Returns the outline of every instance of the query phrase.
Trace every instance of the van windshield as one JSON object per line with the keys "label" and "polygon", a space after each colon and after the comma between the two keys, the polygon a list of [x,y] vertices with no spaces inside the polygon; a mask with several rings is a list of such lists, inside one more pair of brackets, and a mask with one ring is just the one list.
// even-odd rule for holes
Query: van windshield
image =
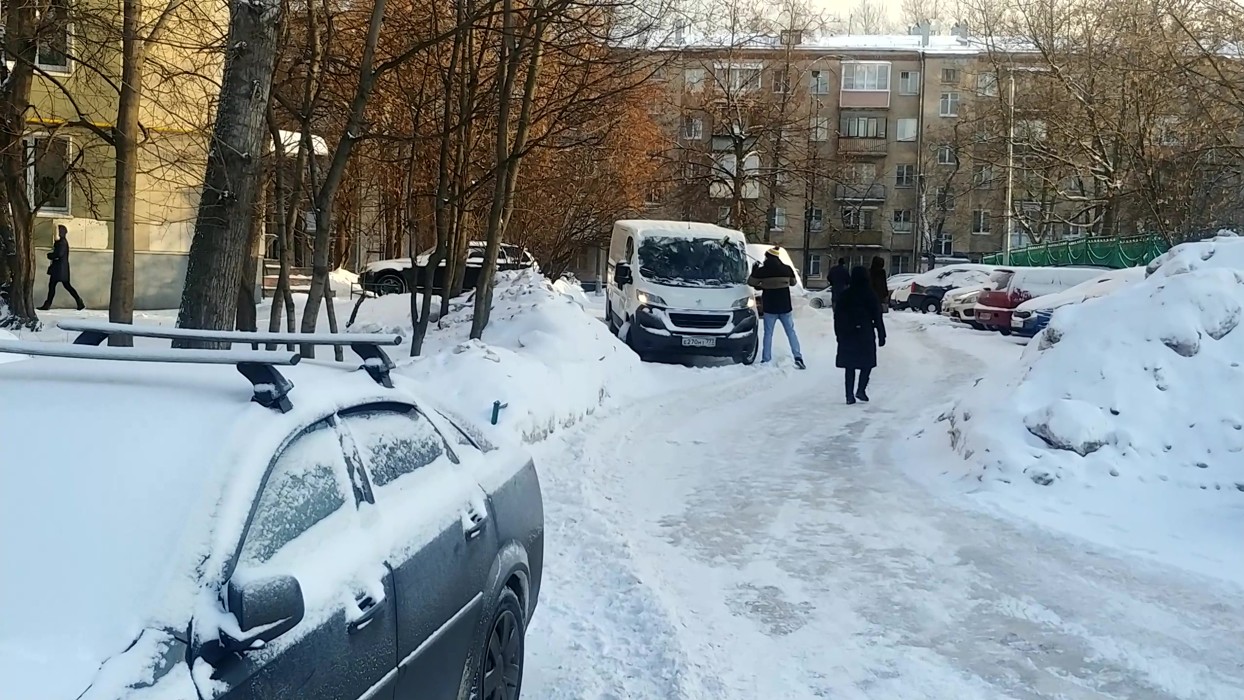
{"label": "van windshield", "polygon": [[652,236],[643,238],[638,250],[639,270],[642,278],[657,284],[684,287],[725,287],[745,284],[747,276],[746,258],[742,246],[728,239],[690,238]]}

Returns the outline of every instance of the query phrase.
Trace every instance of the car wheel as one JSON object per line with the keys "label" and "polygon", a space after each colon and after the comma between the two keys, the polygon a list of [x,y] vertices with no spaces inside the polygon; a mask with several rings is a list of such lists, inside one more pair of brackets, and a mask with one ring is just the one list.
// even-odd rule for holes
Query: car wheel
{"label": "car wheel", "polygon": [[607,326],[612,334],[616,336],[618,329],[617,325],[614,319],[614,316],[612,312],[611,302],[607,300],[605,309]]}
{"label": "car wheel", "polygon": [[486,629],[483,640],[476,650],[477,658],[471,696],[475,700],[518,700],[521,692],[525,639],[525,625],[523,612],[516,594],[509,588],[505,588],[497,600],[490,623]]}
{"label": "car wheel", "polygon": [[940,304],[936,300],[930,299],[924,303],[923,310],[926,313],[939,313],[940,309]]}
{"label": "car wheel", "polygon": [[736,362],[747,366],[753,365],[758,357],[759,351],[759,336],[758,333],[753,335],[753,341],[750,346],[749,351],[742,355],[736,358]]}
{"label": "car wheel", "polygon": [[649,358],[643,352],[638,349],[634,340],[635,333],[634,326],[634,320],[632,319],[629,323],[624,341],[627,346],[637,355],[641,362],[648,362]]}
{"label": "car wheel", "polygon": [[824,300],[819,297],[813,297],[810,301],[810,306],[815,309],[822,309],[825,305]]}
{"label": "car wheel", "polygon": [[386,273],[377,277],[374,286],[374,290],[377,295],[400,294],[405,293],[407,289],[405,281],[401,275],[397,273]]}

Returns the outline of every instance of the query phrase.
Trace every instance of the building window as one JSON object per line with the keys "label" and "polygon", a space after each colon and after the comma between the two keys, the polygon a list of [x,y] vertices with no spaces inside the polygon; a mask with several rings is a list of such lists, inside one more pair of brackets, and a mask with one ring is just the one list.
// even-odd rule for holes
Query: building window
{"label": "building window", "polygon": [[913,229],[913,211],[909,209],[897,209],[893,211],[892,229],[894,233],[911,233]]}
{"label": "building window", "polygon": [[811,93],[815,95],[824,95],[828,93],[828,72],[820,70],[812,70],[809,76],[809,84]]}
{"label": "building window", "polygon": [[865,62],[848,62],[842,64],[842,91],[889,91],[890,63]]}
{"label": "building window", "polygon": [[829,130],[829,117],[815,116],[810,119],[811,140],[820,142],[828,140]]}
{"label": "building window", "polygon": [[780,231],[786,228],[786,213],[784,208],[776,207],[772,211],[772,218],[770,224],[770,230]]}
{"label": "building window", "polygon": [[920,79],[921,73],[918,71],[900,71],[900,78],[899,93],[902,95],[918,95],[920,90]]}
{"label": "building window", "polygon": [[686,90],[692,92],[699,92],[703,91],[706,80],[706,71],[702,68],[689,68],[684,71],[684,80]]}
{"label": "building window", "polygon": [[891,255],[891,265],[890,274],[901,274],[909,271],[909,257],[905,255]]}
{"label": "building window", "polygon": [[1045,121],[1038,119],[1027,119],[1025,120],[1016,120],[1015,125],[1015,139],[1017,143],[1036,143],[1046,140],[1047,129]]}
{"label": "building window", "polygon": [[972,213],[972,234],[986,234],[990,233],[990,212],[986,210],[974,210]]}
{"label": "building window", "polygon": [[994,179],[992,166],[988,165],[975,165],[973,171],[973,186],[978,189],[987,189],[993,186]]}
{"label": "building window", "polygon": [[720,206],[718,209],[718,225],[727,226],[730,224],[731,214],[731,207],[727,206]]}
{"label": "building window", "polygon": [[649,186],[646,196],[646,203],[650,205],[657,205],[661,204],[664,198],[664,194],[663,187],[659,184],[654,184]]}
{"label": "building window", "polygon": [[691,161],[684,162],[684,179],[690,181],[695,181],[704,177],[704,167],[699,163]]}
{"label": "building window", "polygon": [[844,230],[873,230],[874,211],[870,209],[852,208],[843,207],[841,211],[842,225]]}
{"label": "building window", "polygon": [[944,231],[939,231],[936,235],[933,242],[933,251],[935,255],[949,256],[953,254],[953,238],[951,233]]}
{"label": "building window", "polygon": [[982,96],[998,96],[998,79],[996,74],[992,73],[983,73],[977,75],[977,93]]}
{"label": "building window", "polygon": [[954,211],[956,203],[954,193],[947,187],[939,187],[936,192],[936,201],[938,208],[947,211]]}
{"label": "building window", "polygon": [[940,97],[939,108],[939,115],[942,117],[955,117],[959,116],[960,96],[959,92],[943,92]]}
{"label": "building window", "polygon": [[896,168],[895,184],[896,188],[910,188],[915,186],[915,164],[898,164]]}
{"label": "building window", "polygon": [[28,157],[28,194],[32,206],[41,213],[68,214],[71,208],[71,184],[72,144],[70,139],[64,136],[34,136],[26,142]]}
{"label": "building window", "polygon": [[68,19],[67,3],[63,0],[52,0],[49,7],[50,16],[45,27],[40,29],[36,55],[36,65],[40,68],[53,72],[68,72],[70,65],[70,42],[71,28]]}
{"label": "building window", "polygon": [[952,166],[957,164],[957,158],[953,146],[944,144],[938,147],[937,156],[937,161],[939,165],[946,166]]}
{"label": "building window", "polygon": [[809,208],[808,219],[809,230],[814,231],[820,231],[823,227],[823,219],[824,215],[822,209],[815,207]]}
{"label": "building window", "polygon": [[685,140],[692,141],[698,141],[703,139],[704,133],[704,120],[700,117],[684,117],[683,122],[683,136]]}
{"label": "building window", "polygon": [[808,274],[810,278],[819,278],[823,277],[822,259],[822,255],[818,253],[813,253],[808,255]]}
{"label": "building window", "polygon": [[842,115],[840,123],[840,136],[848,138],[865,138],[882,139],[886,137],[886,118],[878,117],[851,115]]}
{"label": "building window", "polygon": [[901,118],[897,120],[897,131],[896,140],[902,142],[913,142],[917,139],[918,121],[916,118]]}
{"label": "building window", "polygon": [[748,65],[718,65],[717,70],[720,78],[725,77],[725,84],[732,93],[758,91],[761,85],[762,71],[760,64]]}
{"label": "building window", "polygon": [[774,93],[783,94],[789,92],[790,88],[789,72],[785,69],[773,70],[772,77],[772,85]]}
{"label": "building window", "polygon": [[843,173],[844,181],[853,184],[866,184],[874,182],[877,176],[877,164],[873,163],[849,163],[844,166]]}
{"label": "building window", "polygon": [[943,68],[941,72],[942,83],[950,85],[958,85],[960,81],[960,71],[956,68]]}

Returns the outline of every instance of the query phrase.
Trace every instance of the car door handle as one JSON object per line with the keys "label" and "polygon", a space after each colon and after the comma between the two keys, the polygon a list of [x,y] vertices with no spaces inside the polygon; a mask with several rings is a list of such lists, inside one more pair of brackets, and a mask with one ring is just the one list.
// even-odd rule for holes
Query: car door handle
{"label": "car door handle", "polygon": [[462,521],[463,525],[465,539],[469,541],[476,539],[481,535],[486,526],[487,515],[471,509],[464,516]]}
{"label": "car door handle", "polygon": [[368,595],[360,598],[356,601],[360,612],[357,617],[350,622],[348,626],[348,633],[353,634],[365,629],[383,609],[383,601],[377,601],[373,597]]}

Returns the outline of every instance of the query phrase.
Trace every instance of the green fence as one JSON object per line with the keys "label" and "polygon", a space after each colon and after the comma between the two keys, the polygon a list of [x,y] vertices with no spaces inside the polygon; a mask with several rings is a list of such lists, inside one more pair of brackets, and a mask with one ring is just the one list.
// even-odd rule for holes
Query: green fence
{"label": "green fence", "polygon": [[1147,235],[1122,238],[1086,238],[1042,244],[1013,250],[1007,264],[1005,252],[982,257],[982,263],[996,265],[1008,264],[1013,266],[1034,267],[1085,265],[1119,269],[1147,264],[1168,250],[1170,245],[1160,236]]}

